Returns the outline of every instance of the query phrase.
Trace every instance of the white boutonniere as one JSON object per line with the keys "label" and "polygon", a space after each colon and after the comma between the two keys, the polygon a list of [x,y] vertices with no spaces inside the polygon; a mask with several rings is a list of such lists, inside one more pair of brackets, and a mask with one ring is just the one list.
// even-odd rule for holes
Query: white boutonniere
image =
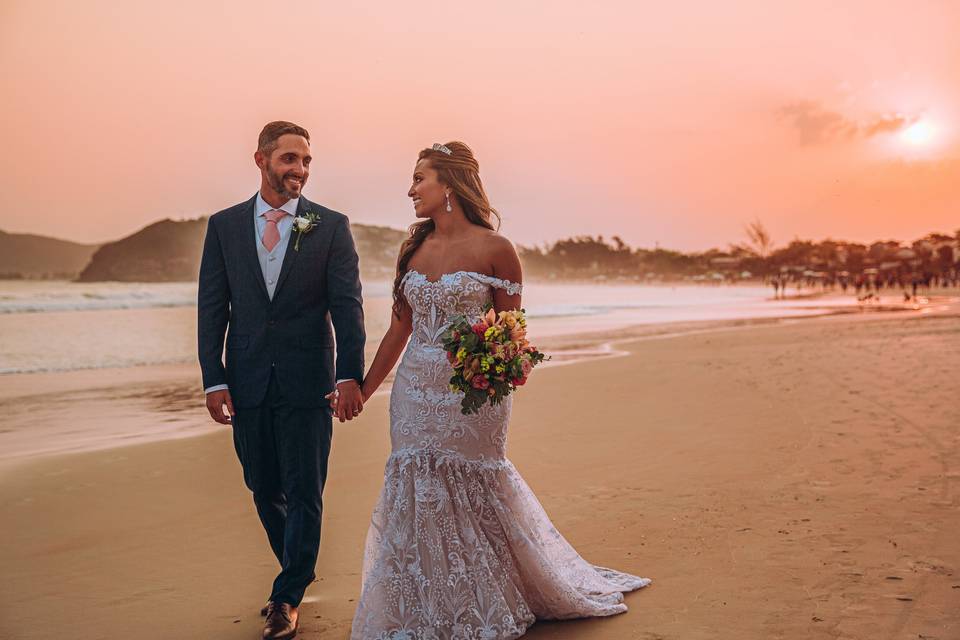
{"label": "white boutonniere", "polygon": [[294,218],[294,228],[298,234],[295,242],[294,249],[299,252],[299,246],[302,236],[315,228],[320,223],[320,218],[318,214],[311,212],[304,212],[303,216],[298,216]]}

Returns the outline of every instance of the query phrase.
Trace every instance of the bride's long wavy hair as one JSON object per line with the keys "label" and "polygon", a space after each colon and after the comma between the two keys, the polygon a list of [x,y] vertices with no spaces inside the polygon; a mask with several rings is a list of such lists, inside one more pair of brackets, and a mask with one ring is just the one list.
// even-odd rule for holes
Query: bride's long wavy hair
{"label": "bride's long wavy hair", "polygon": [[[496,231],[500,224],[500,215],[490,204],[479,175],[479,164],[469,146],[461,141],[453,141],[444,144],[452,153],[448,154],[442,151],[429,148],[423,149],[418,156],[418,162],[428,158],[430,167],[438,173],[438,181],[450,188],[468,220],[472,223]],[[399,316],[407,304],[401,290],[401,282],[408,269],[409,261],[424,241],[436,228],[432,219],[418,221],[409,227],[409,237],[403,242],[398,259],[396,275],[393,287],[393,313]],[[496,226],[492,222],[496,218]]]}

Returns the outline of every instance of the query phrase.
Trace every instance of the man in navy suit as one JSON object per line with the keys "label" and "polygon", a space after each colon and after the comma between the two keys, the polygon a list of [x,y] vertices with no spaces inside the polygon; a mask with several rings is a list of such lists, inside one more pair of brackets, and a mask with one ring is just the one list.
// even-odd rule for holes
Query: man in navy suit
{"label": "man in navy suit", "polygon": [[235,447],[261,522],[281,568],[262,614],[267,616],[263,638],[275,640],[295,637],[298,624],[298,608],[307,586],[312,582],[319,548],[322,498],[332,434],[332,411],[325,395],[337,389],[337,419],[350,420],[363,410],[359,382],[363,376],[365,336],[357,254],[346,216],[306,200],[300,193],[308,178],[311,157],[308,131],[292,123],[279,121],[264,126],[254,158],[261,172],[261,188],[253,198],[217,213],[209,218],[200,270],[198,301],[198,348],[207,408],[215,422],[232,425]]}

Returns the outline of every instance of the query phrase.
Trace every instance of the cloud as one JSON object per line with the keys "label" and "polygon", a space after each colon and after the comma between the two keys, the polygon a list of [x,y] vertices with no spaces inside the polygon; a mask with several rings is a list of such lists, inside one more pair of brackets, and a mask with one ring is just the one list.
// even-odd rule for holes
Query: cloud
{"label": "cloud", "polygon": [[900,114],[894,114],[892,115],[884,115],[863,127],[863,135],[866,137],[871,137],[879,134],[894,133],[912,125],[918,120],[918,117],[907,117]]}
{"label": "cloud", "polygon": [[821,104],[815,101],[798,101],[779,108],[776,113],[782,119],[786,121],[800,134],[800,144],[806,146],[839,142],[845,142],[860,138],[865,138],[894,133],[907,127],[917,121],[917,116],[910,117],[899,114],[883,115],[866,122],[861,122],[848,118],[841,113],[824,108]]}
{"label": "cloud", "polygon": [[800,135],[800,141],[802,145],[815,145],[837,140],[847,140],[856,136],[858,128],[855,123],[845,118],[842,114],[824,109],[820,104],[814,101],[800,101],[781,107],[777,112],[780,117],[790,122]]}

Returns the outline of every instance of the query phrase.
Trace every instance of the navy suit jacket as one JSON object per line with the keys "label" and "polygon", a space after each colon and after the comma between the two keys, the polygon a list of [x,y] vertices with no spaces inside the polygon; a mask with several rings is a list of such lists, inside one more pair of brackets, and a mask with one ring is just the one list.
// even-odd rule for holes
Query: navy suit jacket
{"label": "navy suit jacket", "polygon": [[227,383],[235,408],[254,408],[263,402],[272,370],[285,397],[296,407],[315,407],[328,404],[324,396],[335,388],[335,379],[363,378],[365,335],[358,259],[347,216],[299,197],[298,216],[310,212],[320,216],[317,226],[301,237],[299,251],[293,249],[298,232],[292,229],[272,301],[268,295],[257,255],[254,213],[255,198],[219,212],[209,218],[200,269],[198,299],[198,348],[204,388]]}

